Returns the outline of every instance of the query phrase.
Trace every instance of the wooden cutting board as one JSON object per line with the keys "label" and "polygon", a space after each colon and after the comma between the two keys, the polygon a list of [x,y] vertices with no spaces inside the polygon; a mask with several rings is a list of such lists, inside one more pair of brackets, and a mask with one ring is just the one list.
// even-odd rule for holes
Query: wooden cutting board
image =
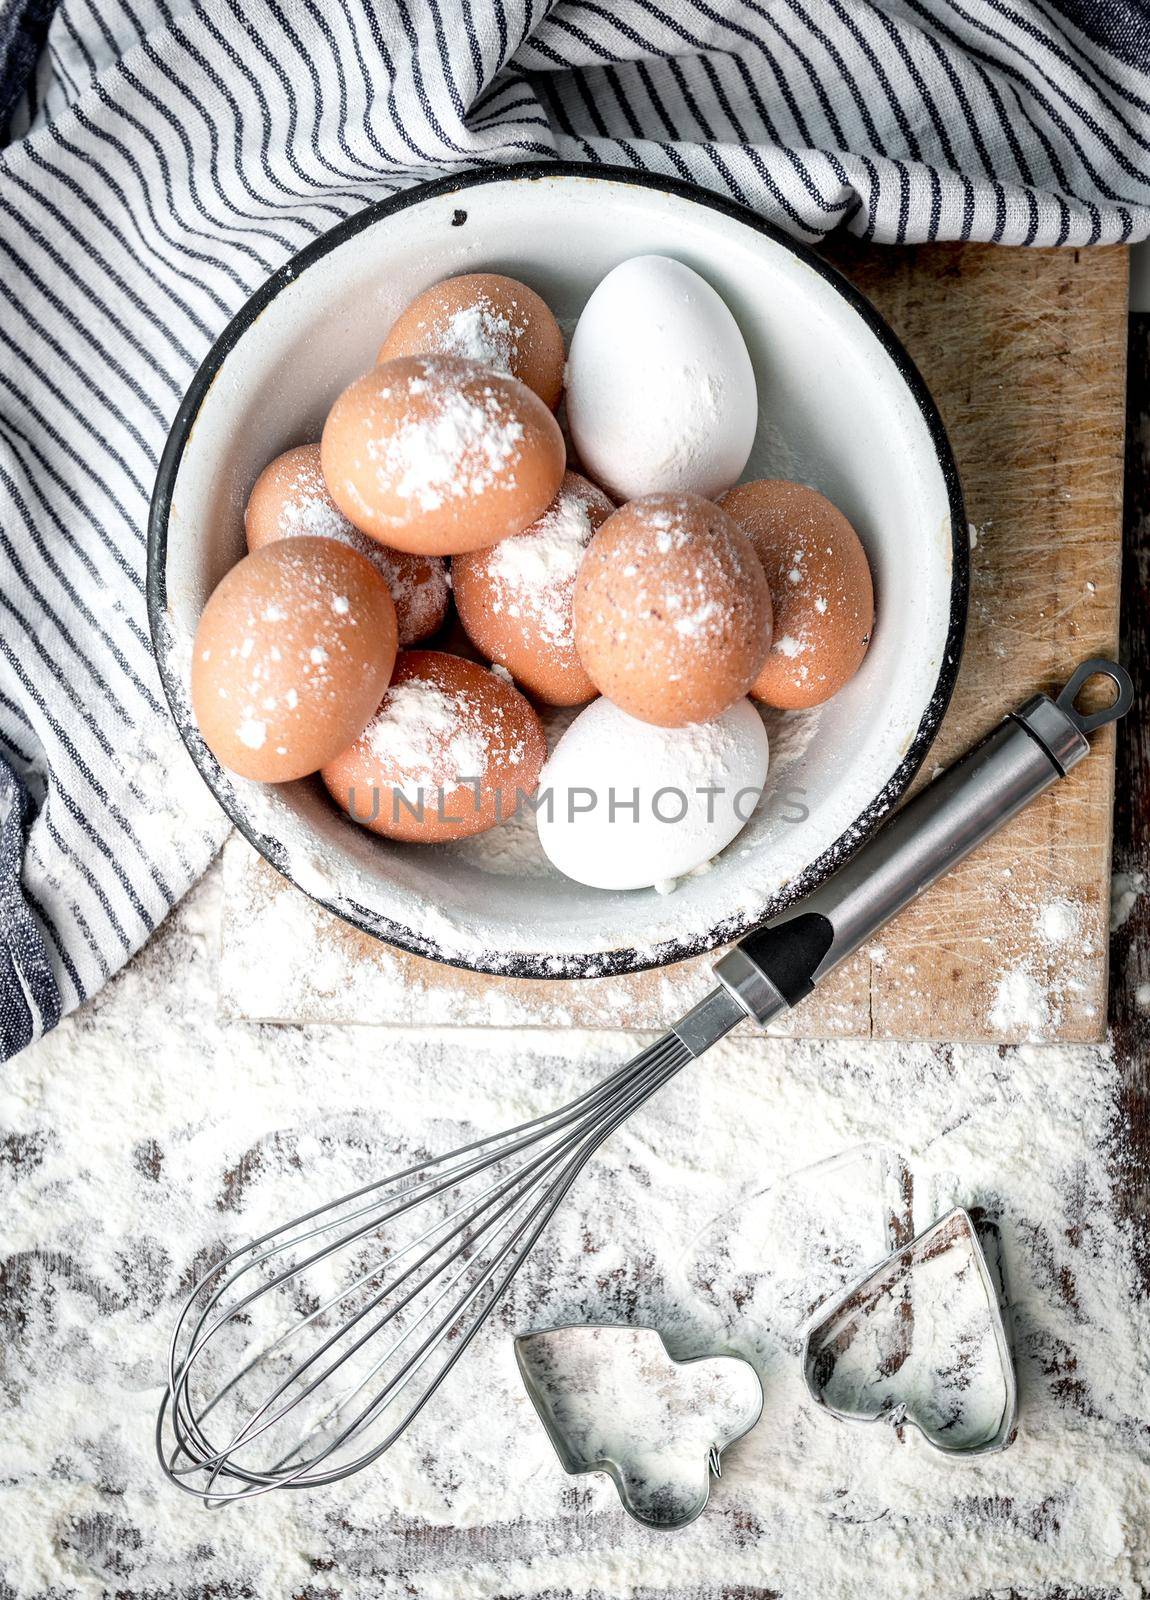
{"label": "wooden cutting board", "polygon": [[[893,250],[842,239],[826,252],[877,305],[912,353],[939,405],[958,461],[974,536],[970,624],[957,692],[920,781],[955,757],[1026,695],[1061,683],[1081,658],[1117,650],[1127,276],[1125,250],[1031,251],[952,245]],[[1113,753],[1113,730],[1099,738],[1095,754],[847,963],[780,1030],[808,1037],[861,1037],[1009,1042],[1025,1038],[1094,1041],[1105,1034]],[[318,910],[236,839],[228,846],[220,1005],[229,1017],[290,1022],[347,1021],[394,1025],[664,1027],[710,985],[710,958],[627,978],[559,982],[501,979],[461,972],[389,949]]]}

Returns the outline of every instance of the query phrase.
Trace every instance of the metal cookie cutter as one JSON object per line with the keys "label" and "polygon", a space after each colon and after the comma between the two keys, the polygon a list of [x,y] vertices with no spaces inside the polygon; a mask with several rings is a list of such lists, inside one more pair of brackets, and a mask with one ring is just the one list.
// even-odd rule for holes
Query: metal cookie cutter
{"label": "metal cookie cutter", "polygon": [[682,1529],[707,1506],[712,1478],[721,1475],[721,1454],[754,1427],[762,1413],[763,1392],[756,1370],[744,1358],[725,1354],[674,1361],[658,1331],[648,1327],[590,1324],[561,1326],[516,1337],[515,1352],[523,1382],[564,1469],[573,1475],[601,1470],[611,1476],[627,1513],[645,1527],[662,1530]]}
{"label": "metal cookie cutter", "polygon": [[[912,1424],[931,1446],[943,1453],[970,1456],[1002,1451],[1014,1440],[1017,1415],[1017,1390],[1013,1359],[1002,1312],[1000,1261],[995,1277],[968,1212],[957,1207],[875,1268],[864,1279],[815,1312],[804,1344],[803,1369],[808,1391],[817,1404],[840,1420]],[[928,1338],[916,1340],[916,1330],[925,1324]]]}

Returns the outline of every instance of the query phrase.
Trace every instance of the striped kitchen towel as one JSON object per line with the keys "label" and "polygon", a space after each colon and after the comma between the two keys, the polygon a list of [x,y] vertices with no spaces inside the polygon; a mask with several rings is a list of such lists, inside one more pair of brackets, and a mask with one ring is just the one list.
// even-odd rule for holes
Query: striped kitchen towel
{"label": "striped kitchen towel", "polygon": [[1150,23],[1136,0],[405,0],[60,0],[0,0],[0,112],[9,123],[0,166],[0,1046],[9,1056],[101,986],[136,950],[210,861],[225,828],[171,729],[150,652],[145,611],[145,521],[160,449],[181,395],[211,342],[252,291],[292,253],[356,209],[422,178],[488,161],[561,158],[627,165],[692,179],[745,203],[806,241],[839,226],[876,241],[973,238],[1022,245],[1084,245],[1141,238],[1150,230]]}

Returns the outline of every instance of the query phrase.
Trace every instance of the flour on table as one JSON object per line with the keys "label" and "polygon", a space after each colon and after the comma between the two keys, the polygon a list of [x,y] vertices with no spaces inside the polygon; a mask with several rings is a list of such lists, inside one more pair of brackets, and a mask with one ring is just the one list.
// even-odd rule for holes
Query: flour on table
{"label": "flour on table", "polygon": [[1069,900],[1056,900],[1048,903],[1040,910],[1038,921],[1038,930],[1045,942],[1050,945],[1061,945],[1073,939],[1078,930],[1079,920],[1076,907]]}
{"label": "flour on table", "polygon": [[1125,925],[1142,895],[1146,893],[1147,883],[1145,874],[1137,871],[1118,871],[1113,874],[1111,880],[1111,906],[1110,925],[1111,931],[1117,931]]}
{"label": "flour on table", "polygon": [[[213,1256],[318,1201],[368,1182],[415,1158],[540,1114],[601,1080],[636,1048],[633,1035],[572,1030],[279,1028],[217,1020],[216,876],[192,893],[140,958],[75,1017],[7,1065],[0,1086],[0,1186],[8,1263],[2,1585],[15,1596],[237,1592],[355,1597],[393,1581],[415,1600],[684,1592],[771,1590],[791,1600],[874,1600],[878,1573],[884,1600],[968,1600],[977,1593],[1066,1594],[1140,1600],[1150,1576],[1148,1405],[1150,1305],[1141,1293],[1130,1226],[1114,1212],[1120,1075],[1107,1047],[987,1047],[788,1042],[738,1031],[636,1113],[588,1164],[495,1318],[406,1436],[369,1471],[314,1493],[278,1495],[213,1514],[160,1481],[151,1443],[168,1335],[187,1285]],[[1022,1400],[1018,1440],[1007,1452],[962,1463],[939,1458],[913,1432],[837,1423],[808,1402],[798,1362],[802,1324],[819,1300],[888,1254],[892,1227],[908,1238],[957,1204],[978,1208],[1001,1229]],[[764,1378],[763,1420],[727,1453],[706,1513],[677,1535],[654,1535],[627,1520],[608,1480],[566,1477],[521,1385],[511,1335],[583,1320],[664,1328],[675,1360],[714,1351],[722,1329],[737,1332]]]}
{"label": "flour on table", "polygon": [[1021,1033],[1027,1037],[1037,1037],[1050,1026],[1052,1020],[1051,1007],[1046,995],[1036,978],[1023,969],[1014,969],[1003,973],[998,981],[988,1019],[997,1031],[1008,1034]]}
{"label": "flour on table", "polygon": [[[1054,898],[1029,913],[1033,918],[1031,952],[1025,962],[1003,966],[997,973],[987,1017],[992,1029],[1004,1036],[1038,1040],[1048,1036],[1060,1023],[1071,1000],[1080,997],[1084,986],[1076,973],[1081,956],[1094,954],[1103,935],[1099,918],[1090,918],[1082,906],[1069,898]],[[1024,901],[1017,899],[1019,914],[1023,915]],[[1003,891],[1005,899],[1012,900],[1010,891]]]}

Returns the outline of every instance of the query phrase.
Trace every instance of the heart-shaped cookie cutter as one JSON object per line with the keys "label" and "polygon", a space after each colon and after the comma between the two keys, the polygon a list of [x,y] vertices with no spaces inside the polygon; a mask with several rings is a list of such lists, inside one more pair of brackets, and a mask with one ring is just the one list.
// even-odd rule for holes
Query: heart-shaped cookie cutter
{"label": "heart-shaped cookie cutter", "polygon": [[[565,1471],[572,1475],[603,1471],[613,1480],[625,1511],[642,1526],[667,1532],[685,1527],[702,1513],[709,1501],[712,1479],[721,1476],[723,1453],[753,1429],[763,1413],[763,1390],[756,1370],[745,1358],[724,1352],[675,1360],[658,1329],[634,1324],[564,1324],[518,1336],[515,1340],[516,1358],[524,1385]],[[577,1385],[579,1364],[600,1355],[623,1335],[630,1335],[636,1348],[643,1343],[649,1371],[635,1374],[636,1387],[626,1398],[642,1401],[638,1390],[657,1391],[660,1378],[672,1377],[673,1371],[724,1367],[744,1392],[733,1398],[739,1405],[724,1427],[716,1417],[698,1457],[698,1483],[679,1498],[658,1492],[667,1485],[650,1469],[668,1465],[649,1444],[645,1455],[639,1433],[643,1417],[628,1417],[625,1405],[616,1407],[606,1428],[614,1428],[617,1442],[607,1447],[602,1429],[590,1419],[590,1409],[602,1403],[602,1396],[594,1394],[582,1420],[571,1400],[572,1378]],[[547,1352],[563,1334],[578,1348],[569,1352],[566,1364],[549,1362]],[[641,1498],[636,1489],[645,1484],[649,1492]]]}
{"label": "heart-shaped cookie cutter", "polygon": [[[865,1277],[815,1311],[808,1325],[803,1351],[803,1375],[812,1400],[837,1420],[861,1422],[885,1421],[892,1426],[912,1425],[931,1447],[946,1455],[970,1457],[1002,1451],[1014,1440],[1017,1418],[1017,1385],[1012,1351],[1004,1319],[1000,1261],[998,1275],[993,1274],[972,1219],[964,1208],[955,1208],[871,1270]],[[1001,1411],[982,1431],[947,1440],[944,1428],[930,1429],[905,1401],[868,1407],[831,1404],[827,1397],[837,1364],[876,1313],[901,1290],[906,1291],[913,1284],[912,1272],[958,1246],[965,1246],[986,1299],[987,1321],[998,1357],[1002,1383]],[[876,1363],[874,1376],[881,1381],[891,1376]]]}

